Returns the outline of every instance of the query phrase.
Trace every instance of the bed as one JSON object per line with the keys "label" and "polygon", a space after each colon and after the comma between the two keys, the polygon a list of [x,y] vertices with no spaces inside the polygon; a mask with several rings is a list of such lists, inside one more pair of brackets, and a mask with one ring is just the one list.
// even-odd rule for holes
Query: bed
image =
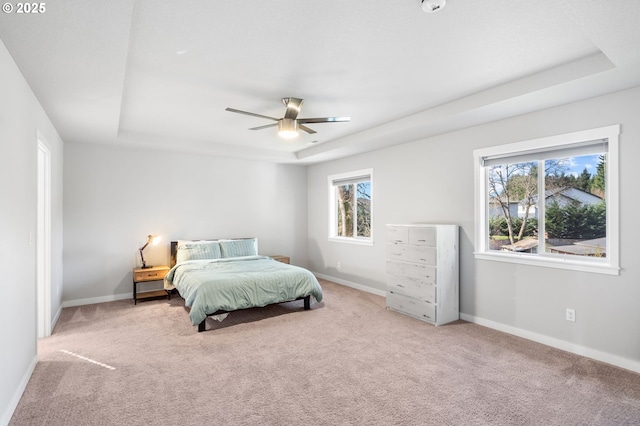
{"label": "bed", "polygon": [[257,239],[253,238],[222,240],[183,240],[171,242],[171,268],[164,280],[164,288],[169,291],[176,289],[189,309],[189,315],[191,323],[198,326],[198,332],[206,331],[206,317],[223,315],[233,311],[298,300],[303,300],[305,311],[310,309],[312,295],[318,303],[323,297],[322,289],[315,276],[306,269],[277,261],[267,256],[258,255],[257,246]]}

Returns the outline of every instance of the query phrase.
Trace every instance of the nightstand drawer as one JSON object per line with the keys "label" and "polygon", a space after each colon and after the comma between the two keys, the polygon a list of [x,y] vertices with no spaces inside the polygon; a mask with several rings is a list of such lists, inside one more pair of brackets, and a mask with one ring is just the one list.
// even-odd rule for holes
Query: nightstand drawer
{"label": "nightstand drawer", "polygon": [[158,280],[162,280],[168,272],[169,268],[163,267],[165,268],[158,268],[138,269],[134,271],[133,280],[137,282],[150,281]]}

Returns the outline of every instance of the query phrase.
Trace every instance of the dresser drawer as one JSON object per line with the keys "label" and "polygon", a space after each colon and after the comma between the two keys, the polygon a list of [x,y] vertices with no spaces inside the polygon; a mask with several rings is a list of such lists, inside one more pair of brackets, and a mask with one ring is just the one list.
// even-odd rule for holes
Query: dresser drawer
{"label": "dresser drawer", "polygon": [[432,322],[436,322],[436,308],[434,304],[423,301],[392,292],[387,292],[387,307],[397,311],[414,317],[423,320]]}
{"label": "dresser drawer", "polygon": [[387,258],[409,262],[423,263],[427,265],[436,265],[436,249],[432,247],[400,244],[387,244]]}
{"label": "dresser drawer", "polygon": [[388,225],[386,231],[386,243],[402,243],[407,244],[409,240],[409,234],[408,227],[404,226],[400,226]]}
{"label": "dresser drawer", "polygon": [[417,245],[422,246],[427,246],[436,247],[437,239],[437,229],[434,227],[413,227],[409,229],[409,244]]}
{"label": "dresser drawer", "polygon": [[436,286],[431,283],[425,283],[410,279],[406,277],[401,277],[389,275],[387,277],[388,290],[398,294],[401,294],[432,303],[436,303]]}
{"label": "dresser drawer", "polygon": [[427,284],[437,284],[437,272],[436,267],[423,264],[399,262],[397,261],[387,261],[387,274],[391,276],[404,277],[410,280]]}

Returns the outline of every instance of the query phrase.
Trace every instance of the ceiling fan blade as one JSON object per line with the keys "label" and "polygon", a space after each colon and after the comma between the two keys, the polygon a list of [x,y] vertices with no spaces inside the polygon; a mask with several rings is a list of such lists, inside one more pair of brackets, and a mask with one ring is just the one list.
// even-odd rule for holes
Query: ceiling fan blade
{"label": "ceiling fan blade", "polygon": [[298,119],[299,124],[300,123],[315,123],[336,122],[348,122],[350,121],[350,117],[326,117],[324,118],[304,118]]}
{"label": "ceiling fan blade", "polygon": [[263,118],[275,121],[278,121],[279,119],[267,116],[249,112],[244,111],[231,108],[227,108],[224,110],[231,112],[247,115],[256,117]]}
{"label": "ceiling fan blade", "polygon": [[278,123],[272,123],[274,124],[270,124],[256,127],[250,128],[248,129],[251,130],[259,130],[267,128],[274,127],[278,125]]}
{"label": "ceiling fan blade", "polygon": [[284,118],[291,119],[296,119],[300,111],[304,99],[294,98],[284,98],[282,102],[286,102],[287,109]]}
{"label": "ceiling fan blade", "polygon": [[317,133],[316,131],[308,127],[301,124],[299,124],[299,129],[300,129],[304,131],[309,134],[313,134]]}

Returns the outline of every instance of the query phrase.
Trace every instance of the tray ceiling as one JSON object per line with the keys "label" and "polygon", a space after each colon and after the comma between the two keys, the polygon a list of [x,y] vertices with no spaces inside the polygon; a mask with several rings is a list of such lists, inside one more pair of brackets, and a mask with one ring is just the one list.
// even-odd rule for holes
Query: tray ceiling
{"label": "tray ceiling", "polygon": [[[1,14],[0,36],[65,142],[117,144],[296,163],[317,162],[388,146],[640,85],[640,4],[635,0],[608,2],[590,0],[538,1],[489,0],[481,1],[448,0],[446,7],[437,13],[423,13],[419,0],[353,2],[341,0],[309,1],[181,1],[123,0],[94,2],[68,0],[47,3],[47,12],[37,15]],[[280,118],[284,113],[282,96],[305,99],[300,117],[351,116],[351,122],[312,125],[318,133],[287,140],[280,138],[274,128],[251,132],[248,128],[270,123],[263,119],[225,112],[226,106]]]}

